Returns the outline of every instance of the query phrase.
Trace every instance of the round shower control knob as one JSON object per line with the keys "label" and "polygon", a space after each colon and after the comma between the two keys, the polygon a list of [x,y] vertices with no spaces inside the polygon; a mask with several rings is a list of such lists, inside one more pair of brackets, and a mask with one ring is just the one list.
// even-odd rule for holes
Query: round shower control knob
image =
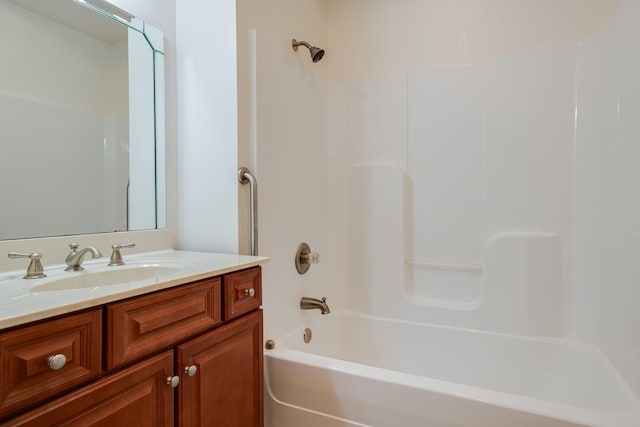
{"label": "round shower control knob", "polygon": [[65,366],[67,361],[66,357],[62,354],[51,355],[47,360],[47,364],[51,370],[57,370],[61,369]]}

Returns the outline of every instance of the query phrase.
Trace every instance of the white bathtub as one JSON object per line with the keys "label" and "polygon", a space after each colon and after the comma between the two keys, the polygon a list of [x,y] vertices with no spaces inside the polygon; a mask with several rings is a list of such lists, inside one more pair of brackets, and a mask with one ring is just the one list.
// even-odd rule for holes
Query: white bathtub
{"label": "white bathtub", "polygon": [[592,348],[554,339],[529,339],[512,336],[368,317],[352,313],[333,313],[319,318],[310,327],[314,335],[309,345],[303,342],[303,327],[278,340],[274,350],[265,350],[266,422],[269,427],[361,426],[400,427],[506,427],[589,426],[640,427],[640,412],[637,400],[600,352]]}

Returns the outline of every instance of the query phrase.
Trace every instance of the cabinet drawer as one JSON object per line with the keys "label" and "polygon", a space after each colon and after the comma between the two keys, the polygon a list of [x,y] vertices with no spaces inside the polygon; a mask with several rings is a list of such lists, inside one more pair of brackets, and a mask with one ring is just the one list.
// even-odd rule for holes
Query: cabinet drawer
{"label": "cabinet drawer", "polygon": [[214,278],[200,281],[192,284],[113,304],[107,305],[107,370],[164,348],[168,348],[181,341],[221,323],[221,299],[220,278]]}
{"label": "cabinet drawer", "polygon": [[224,320],[228,320],[260,307],[262,303],[261,276],[261,268],[260,266],[223,276],[224,302]]}
{"label": "cabinet drawer", "polygon": [[166,351],[115,374],[103,378],[89,385],[8,421],[0,427],[85,426],[149,426],[160,427],[173,425],[174,411],[174,389],[166,383],[168,377],[173,376],[173,351]]}
{"label": "cabinet drawer", "polygon": [[[63,318],[17,329],[0,334],[0,418],[50,397],[99,376],[101,372],[102,315],[100,309],[73,315]],[[56,371],[49,366],[49,357],[63,355],[67,362]]]}

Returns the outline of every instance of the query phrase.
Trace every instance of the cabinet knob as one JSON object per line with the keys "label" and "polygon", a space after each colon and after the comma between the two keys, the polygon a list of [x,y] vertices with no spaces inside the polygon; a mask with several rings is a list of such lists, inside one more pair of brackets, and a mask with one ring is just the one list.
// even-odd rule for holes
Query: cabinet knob
{"label": "cabinet knob", "polygon": [[191,377],[195,376],[197,373],[197,366],[193,365],[189,366],[186,366],[184,369],[184,373]]}
{"label": "cabinet knob", "polygon": [[251,296],[249,297],[254,297],[255,295],[255,289],[253,288],[249,288],[251,289],[245,289],[244,291],[244,295]]}
{"label": "cabinet knob", "polygon": [[166,382],[166,384],[171,386],[172,388],[176,388],[179,384],[180,380],[178,376],[175,376],[171,377],[167,377]]}
{"label": "cabinet knob", "polygon": [[67,357],[62,354],[51,355],[47,360],[47,365],[53,370],[57,370],[62,369],[65,365],[67,361]]}

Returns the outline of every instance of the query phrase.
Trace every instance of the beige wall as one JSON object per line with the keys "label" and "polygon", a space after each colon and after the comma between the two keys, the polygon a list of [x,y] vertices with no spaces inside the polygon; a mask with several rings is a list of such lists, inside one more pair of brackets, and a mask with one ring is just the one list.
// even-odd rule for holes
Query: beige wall
{"label": "beige wall", "polygon": [[330,80],[347,81],[366,79],[433,68],[473,63],[519,51],[547,47],[579,41],[600,32],[611,17],[620,0],[394,0],[327,0],[327,44],[328,48],[327,75]]}

